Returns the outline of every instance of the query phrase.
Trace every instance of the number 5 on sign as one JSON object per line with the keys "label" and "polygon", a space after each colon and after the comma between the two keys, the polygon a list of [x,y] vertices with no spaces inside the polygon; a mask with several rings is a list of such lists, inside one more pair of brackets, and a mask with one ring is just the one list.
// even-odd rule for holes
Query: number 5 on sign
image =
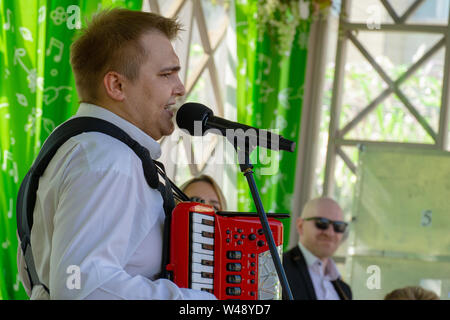
{"label": "number 5 on sign", "polygon": [[426,227],[431,226],[432,222],[432,211],[430,210],[424,210],[422,213],[421,225],[422,227]]}

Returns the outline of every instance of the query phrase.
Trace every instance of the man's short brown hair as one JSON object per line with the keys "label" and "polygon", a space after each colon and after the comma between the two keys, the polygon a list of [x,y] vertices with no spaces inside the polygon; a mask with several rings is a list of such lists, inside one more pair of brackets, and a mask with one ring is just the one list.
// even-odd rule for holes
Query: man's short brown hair
{"label": "man's short brown hair", "polygon": [[417,286],[410,286],[408,287],[402,288],[394,290],[386,295],[384,299],[387,300],[440,300],[439,296],[435,293],[433,291],[427,290],[421,287]]}
{"label": "man's short brown hair", "polygon": [[98,97],[99,85],[104,75],[110,71],[115,71],[125,76],[132,81],[138,78],[140,67],[147,57],[147,53],[140,43],[141,36],[151,31],[162,32],[169,40],[173,40],[181,29],[181,25],[174,19],[166,18],[154,13],[116,8],[102,11],[94,16],[86,28],[82,29],[80,35],[71,46],[71,55],[70,59],[80,100],[94,102]]}

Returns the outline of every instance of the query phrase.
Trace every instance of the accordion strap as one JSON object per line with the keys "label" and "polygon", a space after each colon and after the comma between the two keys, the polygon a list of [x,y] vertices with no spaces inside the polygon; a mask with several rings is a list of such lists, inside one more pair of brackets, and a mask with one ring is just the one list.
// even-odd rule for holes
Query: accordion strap
{"label": "accordion strap", "polygon": [[[162,164],[152,159],[148,150],[133,139],[124,131],[115,125],[109,122],[98,118],[90,117],[79,117],[68,120],[58,127],[46,140],[37,157],[21,184],[18,195],[17,202],[17,223],[18,233],[29,279],[32,288],[37,285],[42,285],[49,294],[49,290],[45,285],[40,282],[36,270],[31,245],[31,231],[33,224],[33,213],[36,201],[36,194],[38,187],[40,178],[58,149],[70,138],[85,132],[100,132],[113,137],[121,141],[130,147],[141,160],[145,178],[147,183],[151,188],[156,189],[160,192],[164,202],[163,204],[166,217],[170,221],[171,213],[175,205],[171,189],[174,185],[165,174],[164,168]],[[165,180],[165,185],[158,181],[158,173],[162,175]],[[168,245],[164,241],[164,250],[163,257],[167,256]],[[169,235],[164,235],[164,238],[170,238]]]}
{"label": "accordion strap", "polygon": [[160,173],[165,179],[165,186],[160,181],[158,188],[163,198],[163,205],[165,213],[165,219],[163,233],[163,245],[161,267],[161,273],[159,274],[159,278],[165,278],[169,279],[170,277],[169,273],[166,271],[166,267],[169,262],[170,254],[170,234],[171,218],[171,214],[175,206],[175,202],[173,196],[172,190],[170,187],[172,184],[170,180],[165,173],[165,170],[163,164],[157,161],[154,161],[158,167],[158,171],[162,171],[162,174]]}

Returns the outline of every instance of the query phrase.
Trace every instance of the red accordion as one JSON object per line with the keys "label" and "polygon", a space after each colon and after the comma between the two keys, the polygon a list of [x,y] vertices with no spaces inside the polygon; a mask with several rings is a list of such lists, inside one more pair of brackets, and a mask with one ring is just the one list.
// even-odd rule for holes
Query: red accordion
{"label": "red accordion", "polygon": [[[259,300],[281,299],[281,287],[262,228],[259,218],[256,214],[223,212],[215,212],[213,208],[207,205],[191,202],[185,202],[177,205],[172,214],[170,237],[170,261],[166,268],[171,274],[171,279],[180,287],[207,291],[213,293],[219,300],[228,299]],[[280,256],[282,252],[283,226],[281,222],[269,216],[269,225]]]}

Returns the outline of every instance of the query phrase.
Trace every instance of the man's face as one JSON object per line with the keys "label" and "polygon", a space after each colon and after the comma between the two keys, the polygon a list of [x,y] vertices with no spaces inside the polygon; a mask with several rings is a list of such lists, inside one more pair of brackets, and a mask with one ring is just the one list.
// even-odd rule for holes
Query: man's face
{"label": "man's face", "polygon": [[153,138],[157,140],[166,135],[170,135],[174,130],[174,125],[172,119],[174,115],[174,106],[176,98],[185,94],[185,89],[179,78],[178,73],[180,69],[179,59],[175,52],[169,39],[159,32],[152,32],[142,36],[141,43],[147,52],[147,59],[141,66],[138,78],[133,81],[126,80],[124,89],[126,110],[134,124]]}
{"label": "man's face", "polygon": [[343,221],[343,213],[339,206],[333,200],[321,200],[310,208],[304,215],[297,220],[297,229],[299,233],[301,243],[313,254],[318,258],[323,260],[332,256],[338,248],[343,236],[343,233],[336,233],[333,228],[331,223],[326,230],[322,230],[316,227],[315,220],[311,220],[305,221],[306,218],[315,217],[320,217],[327,218],[334,221]]}

